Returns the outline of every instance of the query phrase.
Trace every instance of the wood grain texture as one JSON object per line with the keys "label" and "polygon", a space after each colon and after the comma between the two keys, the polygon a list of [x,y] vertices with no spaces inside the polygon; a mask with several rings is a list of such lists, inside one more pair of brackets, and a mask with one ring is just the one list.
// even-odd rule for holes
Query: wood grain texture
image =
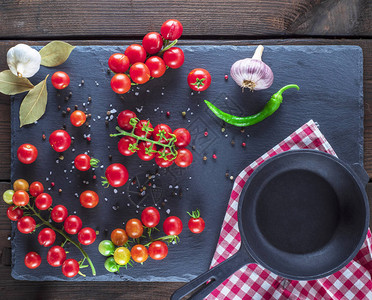
{"label": "wood grain texture", "polygon": [[261,1],[249,0],[243,1],[227,0],[179,0],[169,1],[159,0],[150,2],[143,0],[108,0],[76,1],[70,0],[62,1],[42,0],[24,1],[12,1],[2,0],[0,14],[0,37],[4,39],[8,37],[16,39],[24,38],[29,39],[36,39],[53,37],[116,38],[124,38],[142,36],[150,31],[159,31],[162,23],[167,19],[175,18],[181,21],[184,27],[184,37],[192,36],[196,37],[231,36],[251,37],[266,36],[293,36],[297,35],[306,36],[370,36],[372,26],[370,17],[372,12],[371,1],[367,0],[269,0]]}

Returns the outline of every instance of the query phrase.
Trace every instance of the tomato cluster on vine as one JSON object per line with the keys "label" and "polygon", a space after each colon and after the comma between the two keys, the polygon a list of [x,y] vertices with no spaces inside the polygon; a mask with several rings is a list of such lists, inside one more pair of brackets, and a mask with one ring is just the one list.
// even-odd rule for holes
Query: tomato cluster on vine
{"label": "tomato cluster on vine", "polygon": [[158,78],[164,75],[167,68],[171,68],[175,69],[181,67],[184,62],[184,52],[178,47],[174,47],[183,32],[183,26],[178,20],[172,19],[163,23],[161,27],[160,33],[156,32],[150,32],[145,35],[142,41],[142,45],[138,44],[129,45],[123,53],[113,53],[108,60],[108,65],[111,71],[116,73],[111,80],[111,87],[113,91],[119,94],[123,94],[128,92],[132,85],[143,84],[153,78]]}

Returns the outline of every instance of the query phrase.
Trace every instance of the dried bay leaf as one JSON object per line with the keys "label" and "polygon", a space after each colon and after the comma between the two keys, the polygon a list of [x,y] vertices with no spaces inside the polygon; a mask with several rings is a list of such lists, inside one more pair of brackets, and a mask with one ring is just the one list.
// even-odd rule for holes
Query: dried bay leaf
{"label": "dried bay leaf", "polygon": [[45,79],[38,84],[30,91],[28,93],[21,103],[19,114],[20,122],[20,127],[29,124],[33,123],[39,119],[44,113],[46,108],[47,100],[47,90],[46,81],[49,75],[47,75]]}
{"label": "dried bay leaf", "polygon": [[27,78],[22,78],[15,76],[10,70],[7,70],[0,72],[0,92],[7,95],[13,95],[27,91],[31,90],[35,87],[34,86]]}
{"label": "dried bay leaf", "polygon": [[68,58],[71,52],[75,47],[71,45],[68,43],[60,41],[52,41],[42,48],[39,52],[41,56],[41,65],[48,67],[53,67],[58,66],[65,62]]}

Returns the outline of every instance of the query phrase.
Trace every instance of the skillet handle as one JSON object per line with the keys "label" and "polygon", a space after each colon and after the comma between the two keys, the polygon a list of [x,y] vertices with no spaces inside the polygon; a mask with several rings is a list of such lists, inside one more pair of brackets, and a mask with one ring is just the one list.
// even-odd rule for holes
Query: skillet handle
{"label": "skillet handle", "polygon": [[358,163],[355,163],[350,166],[357,175],[361,182],[363,186],[366,186],[369,181],[369,176],[363,167]]}
{"label": "skillet handle", "polygon": [[[172,300],[179,300],[186,296],[193,291],[201,287],[200,291],[193,295],[188,299],[203,299],[222,283],[226,279],[232,274],[243,266],[244,266],[250,263],[256,263],[253,259],[244,248],[241,247],[238,252],[226,260],[191,281],[182,287],[175,291],[171,297]],[[202,285],[209,281],[210,282],[202,287]]]}

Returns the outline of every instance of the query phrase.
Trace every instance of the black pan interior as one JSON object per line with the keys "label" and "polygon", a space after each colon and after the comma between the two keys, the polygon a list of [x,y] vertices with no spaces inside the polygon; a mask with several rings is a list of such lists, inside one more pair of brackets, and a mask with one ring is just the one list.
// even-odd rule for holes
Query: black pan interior
{"label": "black pan interior", "polygon": [[309,280],[322,277],[331,274],[352,259],[361,245],[366,233],[366,218],[368,204],[366,196],[357,180],[353,176],[349,169],[344,167],[340,162],[329,155],[316,151],[303,151],[290,151],[272,158],[252,174],[243,191],[239,214],[239,219],[243,242],[258,263],[284,277]]}

